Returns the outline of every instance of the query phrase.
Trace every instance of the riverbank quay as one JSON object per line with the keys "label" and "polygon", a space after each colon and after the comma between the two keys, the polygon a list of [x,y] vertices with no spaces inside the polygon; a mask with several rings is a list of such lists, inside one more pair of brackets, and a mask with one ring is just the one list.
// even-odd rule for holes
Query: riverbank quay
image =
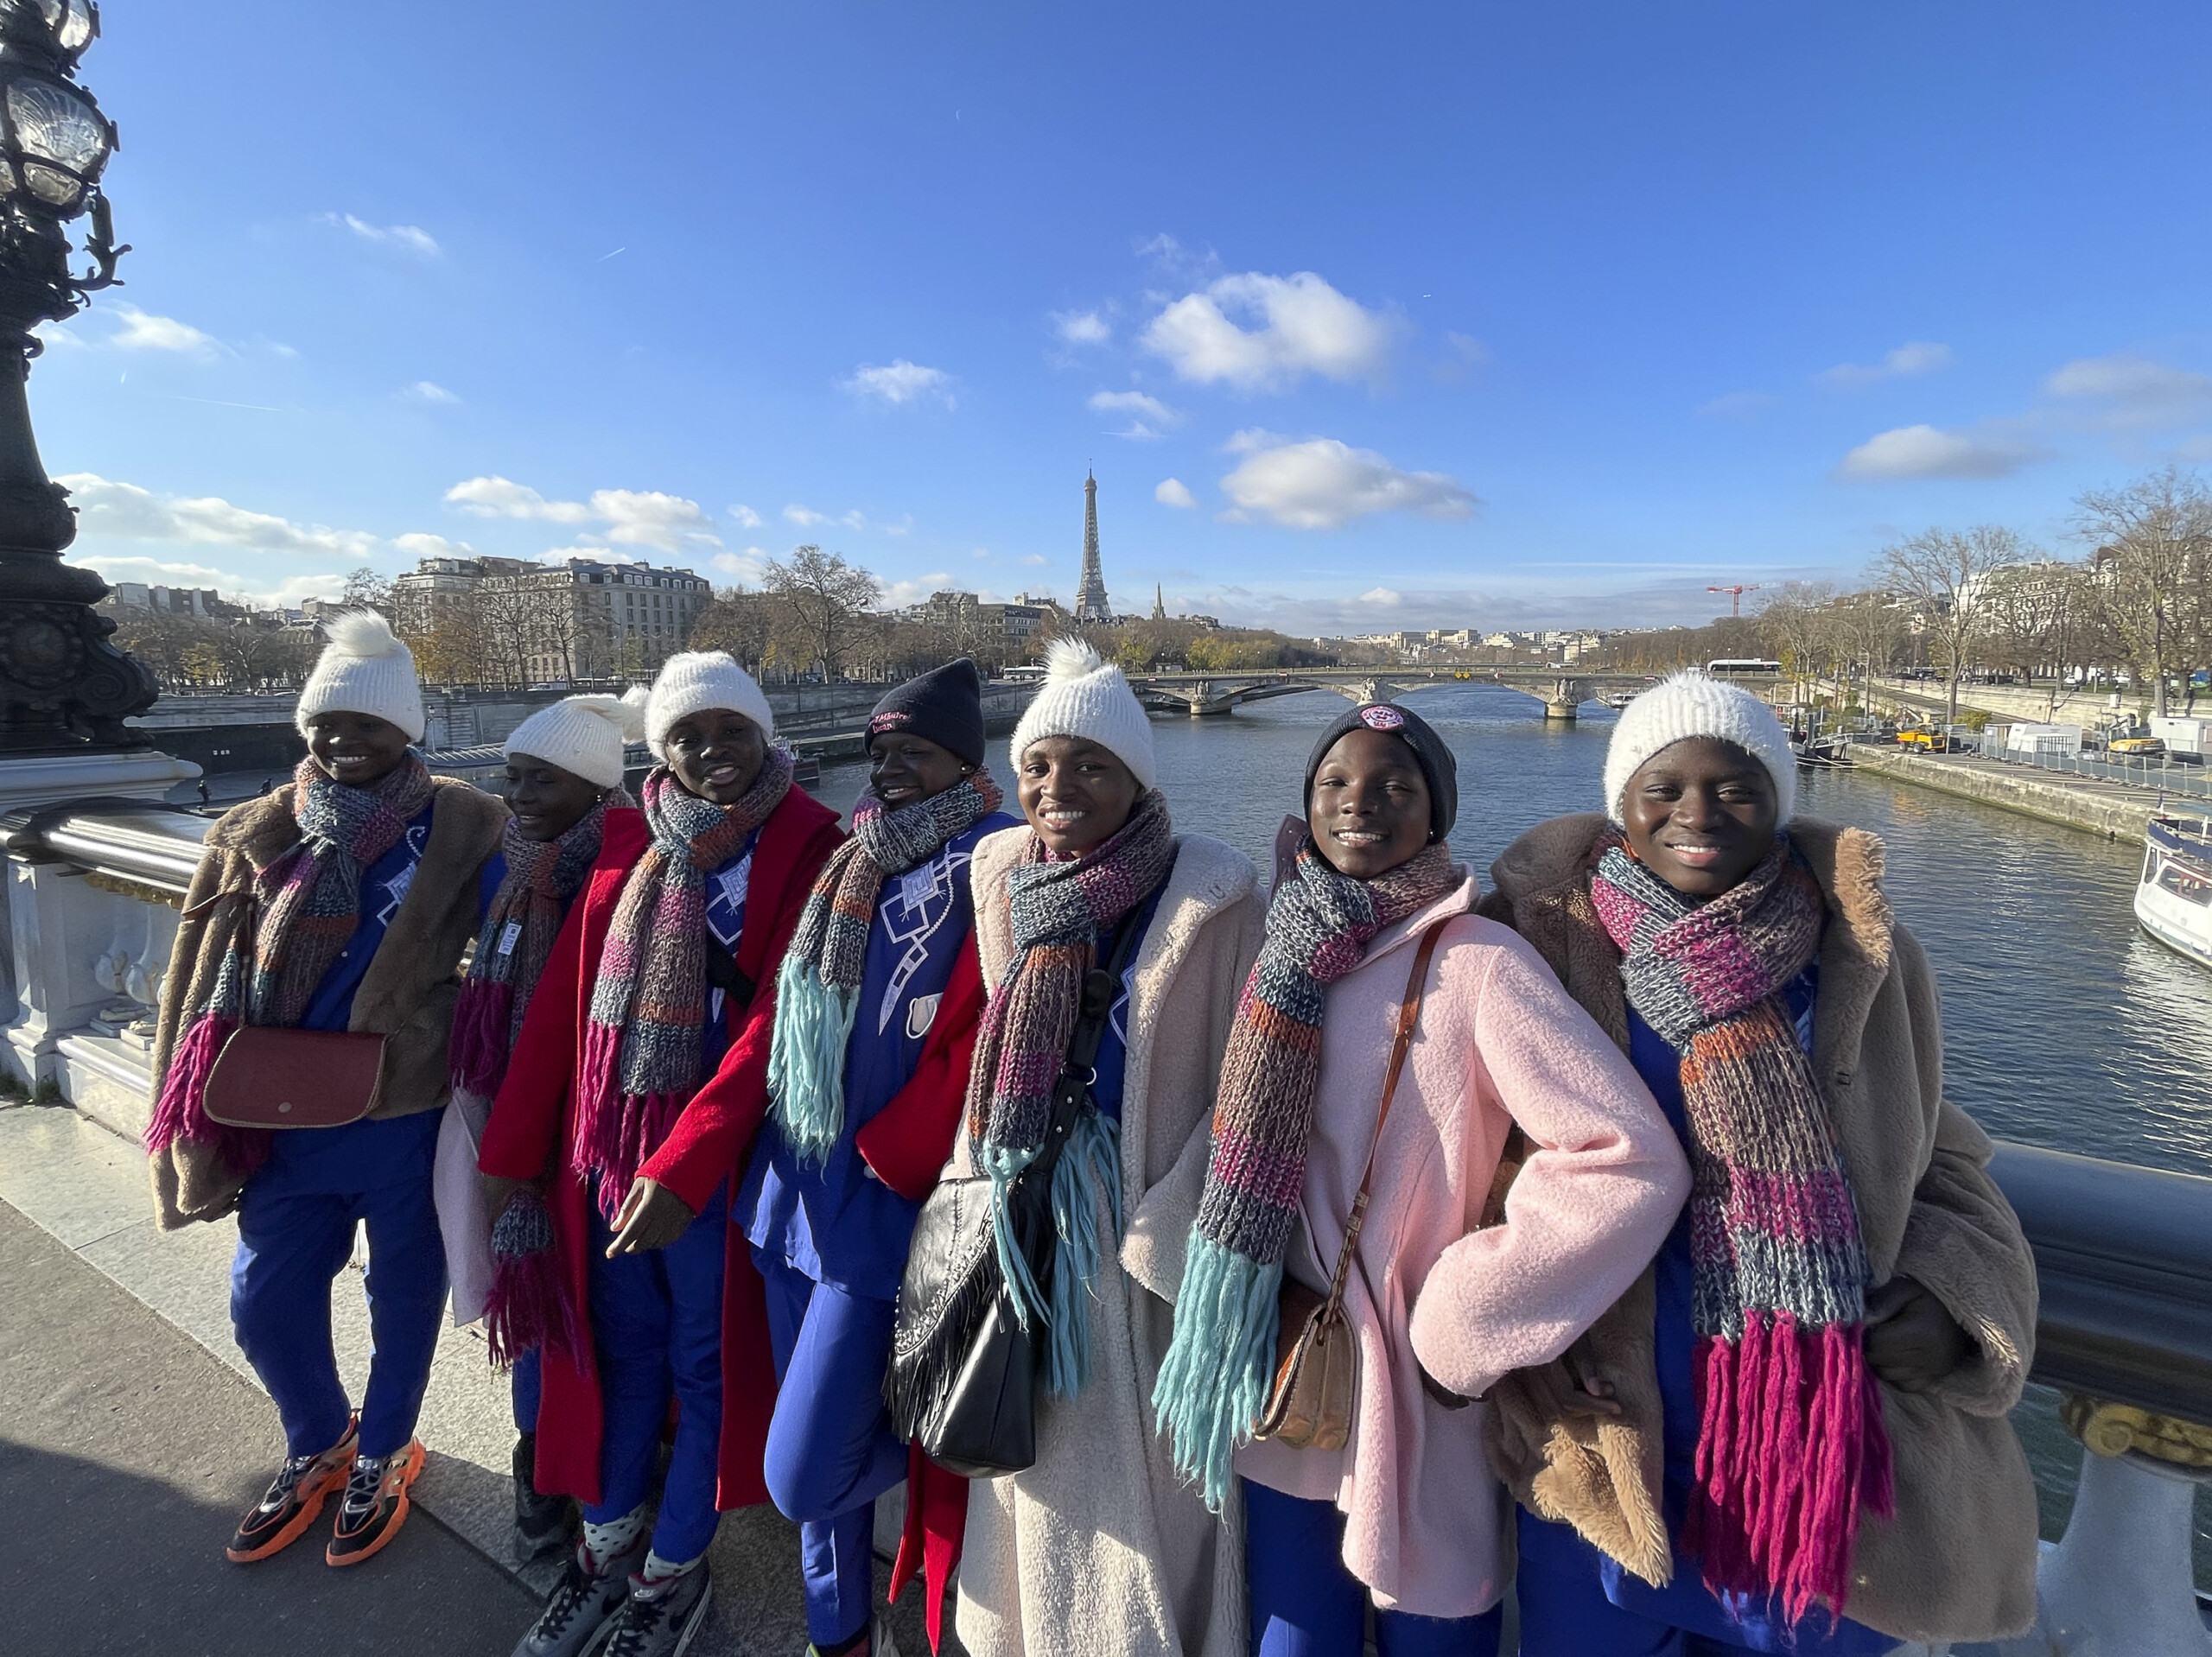
{"label": "riverbank quay", "polygon": [[[491,1369],[480,1329],[443,1329],[417,1432],[429,1454],[413,1495],[426,1537],[403,1533],[385,1559],[340,1572],[321,1563],[321,1529],[276,1559],[245,1568],[221,1559],[229,1531],[283,1457],[282,1432],[232,1334],[227,1295],[237,1230],[232,1219],[162,1235],[153,1224],[143,1150],[62,1104],[0,1107],[0,1202],[46,1236],[37,1272],[0,1253],[0,1383],[11,1373],[19,1343],[11,1330],[26,1324],[51,1362],[84,1378],[81,1410],[154,1423],[156,1450],[118,1464],[179,1503],[177,1523],[150,1531],[141,1515],[107,1533],[73,1522],[40,1534],[54,1551],[14,1603],[42,1599],[54,1582],[80,1579],[104,1533],[123,1536],[202,1594],[207,1573],[250,1606],[270,1577],[358,1578],[375,1591],[334,1601],[342,1635],[345,1606],[413,1603],[420,1567],[442,1583],[461,1575],[500,1614],[474,1616],[432,1638],[400,1637],[388,1626],[354,1646],[325,1641],[319,1621],[308,1647],[370,1653],[412,1650],[507,1657],[561,1572],[558,1558],[518,1570],[509,1555],[513,1431],[507,1379]],[[807,1641],[796,1527],[765,1505],[725,1516],[709,1556],[717,1589],[709,1618],[687,1657],[804,1652]],[[133,1638],[0,1647],[48,1654],[157,1650],[229,1657],[267,1642],[208,1635],[175,1644],[171,1608],[150,1597]],[[356,1398],[365,1379],[371,1340],[356,1255],[332,1298],[341,1377]],[[59,1429],[40,1425],[0,1389],[0,1493],[34,1474]],[[89,1305],[125,1296],[156,1321],[129,1330],[79,1321],[38,1287],[53,1279]],[[149,1346],[162,1349],[175,1383],[134,1389],[118,1369]],[[918,1590],[908,1590],[892,1619],[902,1651],[927,1652]],[[902,1507],[894,1498],[880,1506],[876,1588],[884,1593]],[[194,1440],[218,1422],[226,1442],[216,1462]],[[74,1453],[96,1463],[94,1495],[118,1473],[81,1448]],[[27,1551],[19,1542],[3,1571],[22,1570]],[[0,1209],[0,1248],[10,1235]]]}
{"label": "riverbank quay", "polygon": [[2158,790],[2100,778],[2071,776],[1970,754],[1923,754],[1871,743],[1858,743],[1850,749],[1851,765],[1920,786],[2120,841],[2141,844],[2148,819],[2164,797]]}

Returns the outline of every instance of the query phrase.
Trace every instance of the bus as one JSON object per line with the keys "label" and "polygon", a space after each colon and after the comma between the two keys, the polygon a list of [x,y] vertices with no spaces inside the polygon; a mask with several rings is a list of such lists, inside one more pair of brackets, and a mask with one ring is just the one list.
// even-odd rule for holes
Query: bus
{"label": "bus", "polygon": [[1779,661],[1752,658],[1717,658],[1708,662],[1707,673],[1718,677],[1741,676],[1779,676],[1783,670]]}

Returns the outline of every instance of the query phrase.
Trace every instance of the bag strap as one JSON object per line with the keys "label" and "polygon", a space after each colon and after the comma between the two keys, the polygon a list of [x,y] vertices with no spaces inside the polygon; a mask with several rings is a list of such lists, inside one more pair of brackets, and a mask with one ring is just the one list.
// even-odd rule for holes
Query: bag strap
{"label": "bag strap", "polygon": [[1125,915],[1111,955],[1104,966],[1095,966],[1085,975],[1077,1019],[1065,1056],[1063,1070],[1052,1089],[1053,1111],[1044,1149],[1023,1178],[1035,1175],[1035,1187],[1046,1188],[1062,1149],[1071,1134],[1083,1104],[1089,1099],[1096,1056],[1125,973],[1144,928],[1136,924],[1137,909]]}
{"label": "bag strap", "polygon": [[1408,978],[1406,994],[1400,1009],[1391,1055],[1388,1065],[1374,1134],[1334,1270],[1324,1317],[1333,1317],[1340,1312],[1344,1289],[1370,1199],[1375,1157],[1419,1018],[1428,969],[1444,927],[1455,916],[1446,916],[1432,923],[1423,932]]}

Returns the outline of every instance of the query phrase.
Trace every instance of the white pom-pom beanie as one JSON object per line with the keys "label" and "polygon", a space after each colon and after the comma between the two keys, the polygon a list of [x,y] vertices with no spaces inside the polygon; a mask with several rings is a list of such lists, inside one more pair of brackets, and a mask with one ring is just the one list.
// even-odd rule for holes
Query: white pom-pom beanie
{"label": "white pom-pom beanie", "polygon": [[666,659],[651,690],[645,710],[645,738],[656,756],[664,759],[666,733],[677,721],[705,708],[727,709],[740,714],[760,727],[765,740],[772,740],[775,733],[774,716],[761,687],[725,651],[677,652]]}
{"label": "white pom-pom beanie", "polygon": [[536,712],[514,729],[502,746],[509,759],[520,753],[538,759],[604,788],[617,788],[624,779],[626,745],[643,736],[644,691],[640,689],[634,695],[586,695],[569,696]]}
{"label": "white pom-pom beanie", "polygon": [[1047,651],[1047,679],[1018,722],[1010,746],[1011,766],[1018,776],[1024,753],[1032,744],[1051,736],[1078,737],[1097,744],[1123,761],[1145,790],[1156,787],[1156,763],[1149,718],[1120,669],[1104,662],[1094,649],[1078,638],[1055,639]]}
{"label": "white pom-pom beanie", "polygon": [[351,611],[338,613],[324,624],[328,640],[302,690],[296,712],[296,726],[304,738],[315,715],[334,712],[364,714],[382,719],[401,729],[411,743],[421,743],[425,731],[425,714],[415,662],[407,646],[397,638],[385,617],[372,611]]}
{"label": "white pom-pom beanie", "polygon": [[1677,742],[1697,737],[1717,738],[1745,749],[1761,762],[1772,779],[1778,803],[1777,828],[1788,824],[1794,814],[1797,769],[1786,732],[1771,708],[1748,689],[1694,670],[1677,673],[1637,696],[1619,716],[1608,748],[1603,772],[1606,813],[1614,822],[1621,823],[1623,795],[1635,773],[1652,757]]}

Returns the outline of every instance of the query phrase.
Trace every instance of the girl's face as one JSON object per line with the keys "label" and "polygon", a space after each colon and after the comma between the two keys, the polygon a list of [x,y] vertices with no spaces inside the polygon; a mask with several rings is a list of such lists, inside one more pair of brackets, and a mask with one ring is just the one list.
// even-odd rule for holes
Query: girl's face
{"label": "girl's face", "polygon": [[1127,765],[1107,749],[1084,739],[1052,735],[1032,744],[1023,755],[1017,781],[1018,797],[1026,819],[1050,853],[1059,858],[1080,856],[1105,841],[1125,825],[1143,790]]}
{"label": "girl's face", "polygon": [[1688,898],[1709,898],[1731,890],[1759,865],[1772,847],[1780,811],[1775,784],[1764,765],[1745,749],[1719,739],[1698,737],[1675,743],[1651,758],[1632,776],[1624,793],[1622,816],[1627,840],[1635,855],[1662,879]]}
{"label": "girl's face", "polygon": [[766,758],[766,742],[760,727],[742,714],[728,709],[703,709],[675,721],[664,741],[667,765],[684,790],[716,805],[728,806],[741,799],[757,777]]}
{"label": "girl's face", "polygon": [[310,754],[318,766],[335,782],[350,786],[368,787],[387,776],[404,760],[410,740],[399,727],[380,718],[365,714],[334,711],[314,715],[308,723],[308,740]]}
{"label": "girl's face", "polygon": [[1402,740],[1386,733],[1364,728],[1349,732],[1332,746],[1316,772],[1307,805],[1309,829],[1324,859],[1338,872],[1357,879],[1370,879],[1411,860],[1428,843],[1432,815],[1431,790],[1414,754]]}
{"label": "girl's face", "polygon": [[509,755],[505,772],[505,793],[518,833],[526,840],[546,842],[558,838],[579,822],[607,792],[596,784],[535,756],[518,752]]}
{"label": "girl's face", "polygon": [[871,787],[878,798],[892,810],[932,797],[957,784],[973,768],[941,745],[915,734],[888,731],[873,737],[868,743]]}

